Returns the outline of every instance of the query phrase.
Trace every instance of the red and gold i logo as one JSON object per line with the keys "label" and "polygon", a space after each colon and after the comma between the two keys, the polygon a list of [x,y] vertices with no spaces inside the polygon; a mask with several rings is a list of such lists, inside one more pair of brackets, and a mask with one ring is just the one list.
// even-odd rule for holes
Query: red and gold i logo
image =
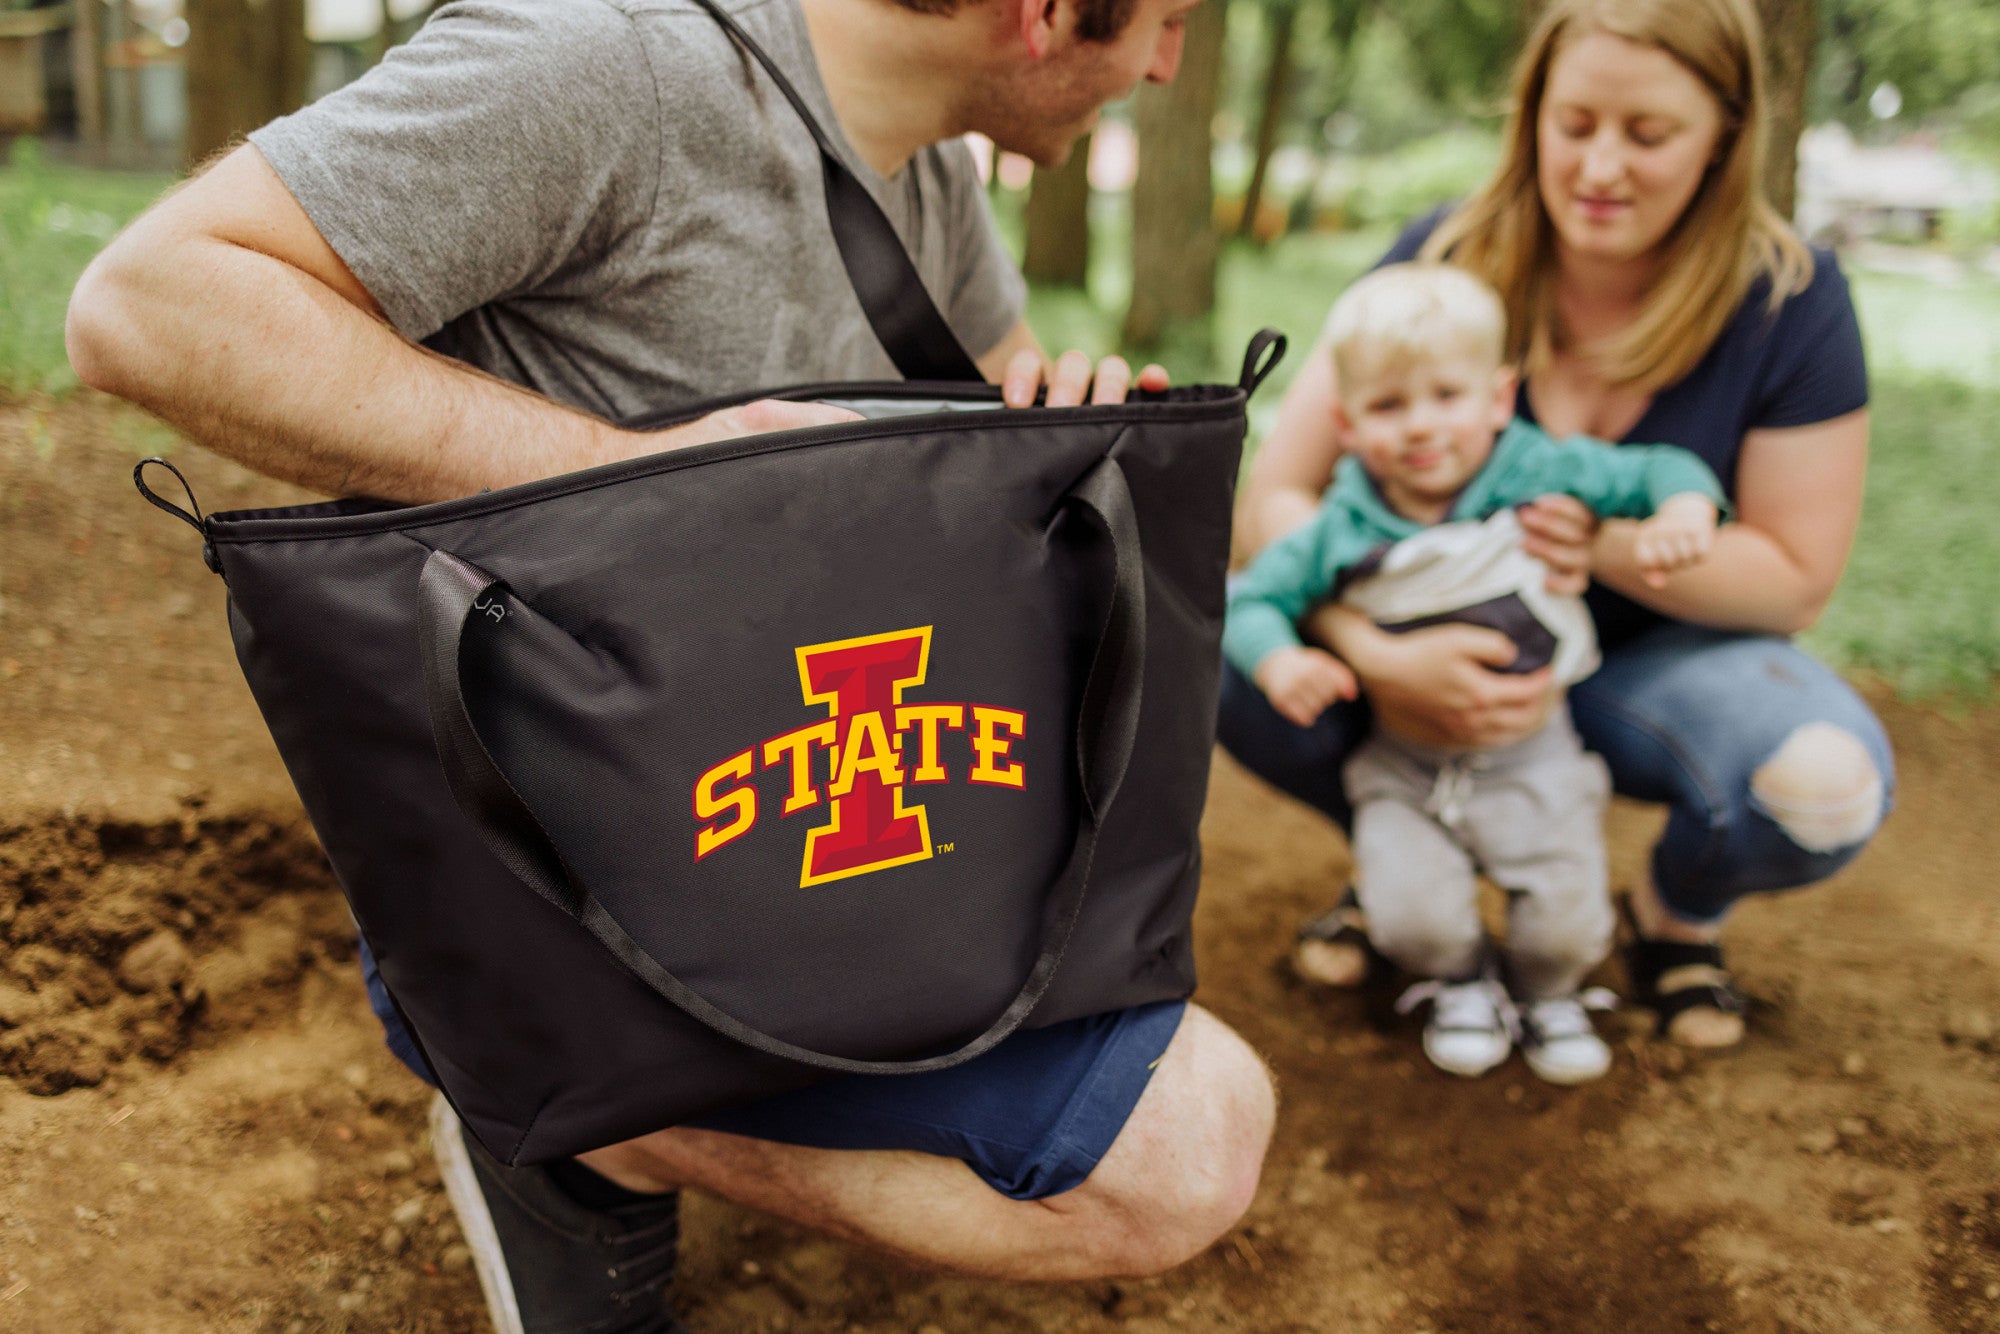
{"label": "red and gold i logo", "polygon": [[[747,781],[755,770],[781,770],[789,782],[780,817],[827,804],[829,819],[807,835],[800,883],[803,888],[927,859],[935,854],[925,806],[906,801],[906,787],[951,781],[940,743],[944,733],[969,730],[972,759],[966,781],[1017,790],[1025,787],[1025,767],[1010,758],[1011,747],[1026,734],[1023,712],[979,704],[906,702],[905,692],[926,682],[932,626],[799,647],[795,653],[804,703],[828,710],[825,718],[768,739],[710,768],[697,781],[693,795],[697,861],[748,833],[758,818],[758,790]],[[813,760],[824,755],[817,777]]]}

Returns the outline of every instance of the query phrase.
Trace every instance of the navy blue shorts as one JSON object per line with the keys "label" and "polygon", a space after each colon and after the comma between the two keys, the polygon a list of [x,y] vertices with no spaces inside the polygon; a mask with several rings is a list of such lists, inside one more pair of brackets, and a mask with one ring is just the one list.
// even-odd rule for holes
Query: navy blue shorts
{"label": "navy blue shorts", "polygon": [[[1019,1200],[1043,1199],[1080,1186],[1115,1141],[1181,1021],[1186,1003],[1174,1000],[1017,1033],[971,1062],[945,1070],[908,1076],[848,1076],[758,1101],[691,1124],[747,1137],[826,1149],[916,1151],[963,1161],[996,1191]],[[360,954],[371,1007],[382,1023],[390,1050],[427,1084],[436,1082],[392,1006],[372,955],[363,941]]]}

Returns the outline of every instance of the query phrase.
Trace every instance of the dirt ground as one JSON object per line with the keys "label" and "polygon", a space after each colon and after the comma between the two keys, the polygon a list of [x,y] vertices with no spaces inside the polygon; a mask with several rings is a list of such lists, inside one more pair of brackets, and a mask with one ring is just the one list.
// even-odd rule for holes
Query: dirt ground
{"label": "dirt ground", "polygon": [[[1903,767],[1899,808],[1877,844],[1847,874],[1813,894],[1746,906],[1730,936],[1742,981],[1760,1002],[1741,1050],[1700,1060],[1648,1039],[1642,1015],[1616,1016],[1616,1070],[1585,1090],[1556,1091],[1513,1064],[1476,1083],[1433,1072],[1382,997],[1308,992],[1282,965],[1291,926],[1341,884],[1346,853],[1328,826],[1219,759],[1207,821],[1199,996],[1268,1055],[1284,1099],[1262,1190],[1244,1223],[1208,1254],[1159,1281],[1032,1288],[938,1280],[707,1199],[689,1199],[678,1300],[697,1332],[729,1331],[1891,1331],[2000,1329],[2000,898],[1992,890],[2000,836],[2000,709],[1953,716],[1879,699]],[[57,409],[0,403],[0,1276],[0,1329],[29,1331],[478,1330],[483,1311],[423,1140],[424,1090],[386,1055],[362,999],[345,912],[230,655],[221,584],[202,568],[192,532],[139,502],[129,483],[136,419],[88,396]],[[212,508],[273,501],[285,491],[186,446],[177,453]],[[1621,807],[1613,830],[1620,876],[1628,875],[1658,817]]]}

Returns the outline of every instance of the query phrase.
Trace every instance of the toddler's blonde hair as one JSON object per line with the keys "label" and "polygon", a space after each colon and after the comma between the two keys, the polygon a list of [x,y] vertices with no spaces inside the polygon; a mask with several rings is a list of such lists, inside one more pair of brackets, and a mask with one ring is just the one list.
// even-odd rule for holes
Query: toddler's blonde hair
{"label": "toddler's blonde hair", "polygon": [[1496,368],[1501,364],[1506,344],[1506,312],[1498,294],[1483,281],[1462,269],[1435,261],[1386,265],[1360,278],[1338,297],[1329,315],[1323,338],[1333,357],[1342,396],[1367,380],[1442,355],[1475,355]]}

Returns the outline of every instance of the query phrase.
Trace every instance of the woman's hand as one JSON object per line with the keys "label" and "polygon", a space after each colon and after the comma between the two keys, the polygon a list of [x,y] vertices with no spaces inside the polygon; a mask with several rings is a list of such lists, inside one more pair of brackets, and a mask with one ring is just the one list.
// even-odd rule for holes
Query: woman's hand
{"label": "woman's hand", "polygon": [[1314,613],[1307,622],[1312,635],[1325,641],[1353,669],[1382,723],[1394,734],[1417,743],[1458,748],[1489,748],[1524,738],[1540,727],[1561,697],[1549,667],[1518,675],[1498,671],[1514,661],[1518,652],[1512,641],[1497,631],[1465,624],[1448,624],[1392,636],[1352,610],[1332,604]]}
{"label": "woman's hand", "polygon": [[1552,494],[1539,497],[1516,511],[1523,533],[1523,550],[1545,562],[1550,572],[1545,587],[1555,595],[1581,595],[1590,583],[1593,542],[1599,526],[1599,519],[1587,505],[1571,496]]}

